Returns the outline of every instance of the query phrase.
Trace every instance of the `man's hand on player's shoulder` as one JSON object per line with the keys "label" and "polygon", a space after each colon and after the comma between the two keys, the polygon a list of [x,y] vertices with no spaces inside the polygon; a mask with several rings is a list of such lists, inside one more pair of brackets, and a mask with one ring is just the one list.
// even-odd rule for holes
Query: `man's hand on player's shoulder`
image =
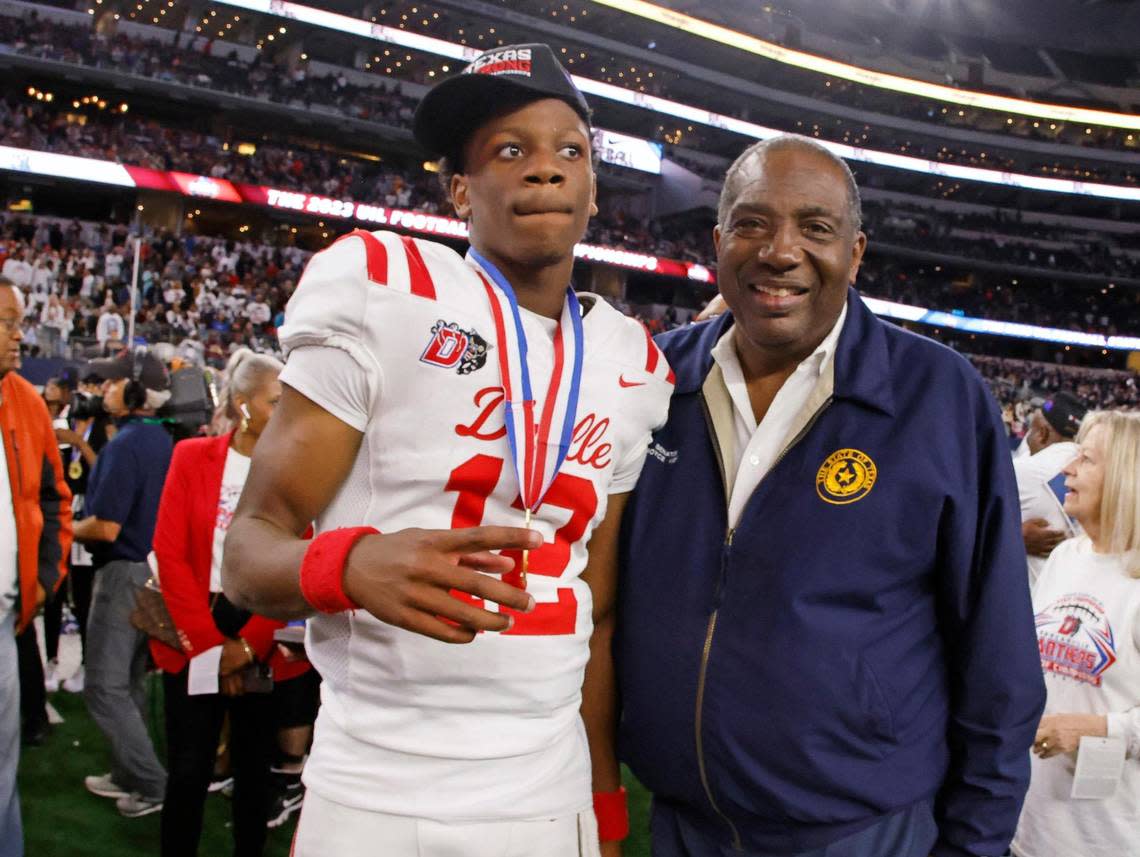
{"label": "man's hand on player's shoulder", "polygon": [[[490,576],[508,573],[514,569],[514,560],[492,552],[505,549],[535,549],[543,543],[537,531],[504,527],[481,527],[455,530],[408,529],[389,534],[362,537],[348,556],[343,579],[344,591],[352,601],[382,621],[444,642],[469,643],[479,631],[503,631],[510,627],[513,621],[508,614],[488,611],[474,604],[471,600],[491,601],[524,613],[534,609],[534,599],[526,592]],[[451,594],[452,589],[474,597],[464,600]]]}

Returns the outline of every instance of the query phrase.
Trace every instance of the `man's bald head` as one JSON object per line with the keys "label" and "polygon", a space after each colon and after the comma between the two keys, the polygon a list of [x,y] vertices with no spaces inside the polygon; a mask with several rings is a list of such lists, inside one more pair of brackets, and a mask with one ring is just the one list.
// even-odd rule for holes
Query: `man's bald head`
{"label": "man's bald head", "polygon": [[765,159],[769,153],[793,149],[814,153],[832,162],[845,178],[847,193],[847,218],[853,232],[858,232],[862,226],[861,198],[856,181],[847,163],[824,146],[806,137],[788,134],[778,136],[752,144],[735,160],[726,173],[718,204],[718,224],[723,228],[728,214],[739,192],[738,183],[744,167],[756,159]]}

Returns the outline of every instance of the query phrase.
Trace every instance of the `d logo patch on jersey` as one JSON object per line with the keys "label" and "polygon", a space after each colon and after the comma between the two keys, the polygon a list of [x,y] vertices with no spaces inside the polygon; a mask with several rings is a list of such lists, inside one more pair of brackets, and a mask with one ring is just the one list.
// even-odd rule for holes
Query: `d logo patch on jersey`
{"label": "d logo patch on jersey", "polygon": [[473,330],[463,330],[456,323],[439,320],[431,329],[432,337],[420,358],[421,362],[444,368],[456,368],[458,374],[464,375],[475,371],[485,365],[488,348],[487,342]]}
{"label": "d logo patch on jersey", "polygon": [[826,502],[838,505],[845,505],[861,499],[870,492],[877,478],[877,468],[871,458],[861,451],[850,448],[844,448],[833,453],[826,459],[817,472],[816,483],[817,494]]}

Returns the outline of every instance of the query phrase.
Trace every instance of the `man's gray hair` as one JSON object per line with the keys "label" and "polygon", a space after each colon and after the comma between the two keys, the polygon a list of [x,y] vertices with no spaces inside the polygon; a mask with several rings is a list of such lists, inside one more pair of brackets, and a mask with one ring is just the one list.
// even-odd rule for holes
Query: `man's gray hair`
{"label": "man's gray hair", "polygon": [[846,162],[830,150],[814,140],[800,135],[782,134],[753,144],[746,148],[727,170],[718,203],[717,222],[723,228],[729,211],[739,192],[736,185],[744,166],[754,158],[764,158],[770,152],[797,149],[817,154],[831,161],[844,175],[848,199],[847,216],[855,232],[860,231],[862,224],[861,198],[855,178]]}

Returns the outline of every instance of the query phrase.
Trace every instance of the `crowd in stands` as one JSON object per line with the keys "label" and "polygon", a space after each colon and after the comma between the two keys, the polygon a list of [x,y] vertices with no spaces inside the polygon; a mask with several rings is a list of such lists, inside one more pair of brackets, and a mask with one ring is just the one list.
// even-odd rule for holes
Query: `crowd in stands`
{"label": "crowd in stands", "polygon": [[[140,300],[135,317],[135,334],[149,342],[171,342],[184,359],[221,368],[231,353],[243,345],[259,351],[273,351],[286,304],[311,253],[298,248],[184,234],[179,236],[159,231],[147,236],[140,253]],[[0,225],[0,273],[29,290],[24,346],[42,354],[89,356],[114,350],[126,338],[129,309],[128,285],[132,262],[127,226],[9,215]],[[984,317],[1052,325],[1068,329],[1135,334],[1140,328],[1140,293],[1134,289],[1086,290],[1056,286],[1047,290],[1009,285],[962,287],[947,276],[869,256],[859,282],[863,294]],[[1065,387],[1107,407],[1140,404],[1136,374],[980,356],[974,359],[1002,401],[1010,403]],[[652,312],[622,304],[619,308],[642,318],[655,332],[688,322],[694,310],[674,307]],[[972,342],[957,347],[973,350]]]}
{"label": "crowd in stands", "polygon": [[229,142],[217,136],[162,125],[155,121],[129,115],[107,113],[94,106],[81,123],[63,108],[36,102],[24,105],[16,98],[0,100],[0,138],[5,145],[107,160],[162,170],[171,170],[338,197],[348,195],[359,201],[411,208],[433,210],[442,207],[442,196],[435,177],[420,170],[394,170],[389,166],[318,149],[258,143],[255,154],[241,156]]}
{"label": "crowd in stands", "polygon": [[309,76],[301,68],[285,75],[262,53],[247,63],[220,44],[215,51],[209,43],[201,51],[188,46],[191,37],[180,32],[172,46],[155,39],[140,39],[120,34],[109,36],[83,27],[48,21],[32,15],[25,18],[0,17],[0,45],[7,45],[16,52],[52,60],[114,70],[168,82],[196,86],[281,103],[296,103],[308,109],[321,108],[377,123],[400,126],[409,124],[416,101],[400,94],[397,85],[378,79],[375,86],[363,87],[352,84],[345,75]]}
{"label": "crowd in stands", "polygon": [[1140,384],[1134,372],[1059,365],[984,355],[970,354],[969,359],[986,380],[1002,407],[1003,417],[1012,437],[1020,437],[1025,433],[1029,417],[1041,398],[1048,398],[1061,391],[1068,391],[1099,409],[1134,408],[1140,406]]}
{"label": "crowd in stands", "polygon": [[[81,107],[79,115],[62,106],[13,95],[0,99],[0,141],[9,146],[103,159],[163,170],[172,170],[261,185],[305,191],[393,207],[450,215],[451,211],[436,175],[391,159],[377,162],[322,147],[318,144],[284,146],[258,141],[253,154],[239,154],[236,140],[174,127],[137,115],[107,112],[96,105]],[[868,203],[865,207],[865,229],[873,241],[913,246],[950,256],[977,258],[1053,272],[1091,273],[1111,278],[1140,277],[1140,258],[1108,246],[1104,237],[1042,228],[999,213],[988,215],[961,215],[929,208]],[[606,209],[603,190],[603,213],[591,222],[587,242],[708,264],[713,254],[707,228],[679,223],[664,224]],[[987,232],[985,237],[969,234],[971,230]],[[710,175],[716,170],[704,164],[704,171]],[[692,158],[685,165],[698,165]]]}
{"label": "crowd in stands", "polygon": [[[274,332],[309,253],[294,247],[272,247],[251,243],[157,233],[143,243],[140,254],[140,299],[135,316],[135,335],[149,342],[177,342],[185,358],[220,368],[233,350],[244,345],[257,350],[274,350],[276,342]],[[125,226],[11,218],[4,225],[0,273],[28,291],[25,347],[48,356],[90,356],[114,351],[128,337],[130,304],[129,283],[133,263]]]}
{"label": "crowd in stands", "polygon": [[1140,226],[1128,232],[1109,232],[1091,229],[1081,230],[1074,226],[1043,222],[1026,216],[1021,209],[999,209],[959,211],[933,207],[916,202],[883,201],[863,199],[864,217],[873,217],[872,208],[885,209],[887,213],[936,221],[945,229],[981,231],[996,233],[1012,238],[1045,242],[1068,242],[1100,240],[1115,250],[1140,250]]}
{"label": "crowd in stands", "polygon": [[1088,288],[1035,278],[1031,280],[996,272],[971,272],[966,266],[950,269],[931,263],[906,262],[875,254],[865,258],[860,274],[860,289],[864,294],[905,304],[943,310],[974,317],[1109,335],[1135,335],[1140,329],[1140,291],[1133,287]]}
{"label": "crowd in stands", "polygon": [[[448,215],[453,214],[436,174],[388,161],[375,162],[318,148],[287,147],[259,142],[253,155],[238,154],[236,145],[217,136],[173,128],[148,119],[93,109],[82,124],[70,119],[67,111],[41,102],[23,103],[17,98],[0,99],[0,142],[6,145],[114,161],[163,170],[174,170],[234,181],[318,193],[335,198]],[[586,241],[695,262],[707,262],[712,250],[707,230],[648,222],[616,212],[603,213],[592,221]]]}
{"label": "crowd in stands", "polygon": [[[98,33],[89,28],[41,20],[34,15],[21,19],[0,17],[0,43],[21,54],[119,71],[313,109],[330,110],[361,119],[399,127],[408,127],[415,101],[401,94],[392,76],[377,77],[376,86],[358,87],[342,72],[322,76],[309,73],[306,62],[275,64],[268,49],[259,51],[251,62],[244,61],[222,41],[195,40],[189,33],[178,33],[172,46],[156,40]],[[1135,184],[1139,178],[1133,169],[1057,157],[1046,160],[1020,161],[976,145],[938,143],[935,136],[926,142],[888,128],[834,118],[800,121],[786,130],[863,147],[885,149],[948,163],[1045,174],[1052,177]],[[618,58],[584,50],[573,71],[621,85],[633,85],[634,81],[611,76]],[[399,60],[398,79],[431,84],[440,58],[411,52]],[[671,92],[666,80],[680,80],[676,74],[645,69],[639,87],[683,101],[692,99],[680,92]],[[698,148],[723,148],[728,139],[715,130],[690,127],[684,132],[685,145]],[[464,42],[469,22],[459,25],[445,16],[428,20],[427,29]],[[740,97],[734,94],[720,105],[716,91],[710,88],[701,105],[731,115],[740,115]],[[679,143],[679,130],[669,122],[656,128],[653,137]],[[959,111],[923,106],[921,118],[938,121]],[[499,43],[512,38],[507,24],[492,28]],[[842,87],[821,84],[819,75],[811,75],[814,87],[825,93]],[[874,93],[885,104],[910,101],[887,93]],[[808,73],[780,66],[780,74],[803,75]]]}
{"label": "crowd in stands", "polygon": [[[281,312],[308,254],[301,249],[186,235],[180,238],[161,232],[144,245],[140,277],[144,299],[135,321],[144,336],[180,336],[199,328],[204,346],[220,345],[222,338],[256,346],[266,325]],[[994,272],[970,273],[871,253],[865,260],[860,279],[861,291],[871,296],[978,317],[1114,335],[1135,335],[1140,328],[1140,291],[1127,287],[1081,288],[1045,281],[1028,281]],[[125,304],[125,281],[130,272],[125,254],[127,227],[9,216],[3,228],[5,275],[33,291],[29,312],[46,313],[61,330],[60,345],[72,339],[82,341],[96,337],[100,318],[108,306]],[[650,230],[634,218],[615,216],[595,225],[594,238],[612,246],[634,247]],[[706,234],[697,245],[691,236],[674,241],[656,236],[676,258],[708,259],[711,248],[697,257],[692,249],[710,242]],[[53,291],[66,298],[59,308],[48,301]]]}
{"label": "crowd in stands", "polygon": [[966,215],[927,208],[869,202],[864,204],[864,230],[877,241],[917,247],[928,252],[982,259],[1053,272],[1058,271],[1095,274],[1107,278],[1140,278],[1140,256],[1113,250],[1109,245],[1110,238],[1102,233],[1094,235],[1043,229],[1035,225],[1026,230],[1026,224],[997,212],[988,215],[976,214]]}
{"label": "crowd in stands", "polygon": [[1118,370],[1075,367],[975,354],[971,359],[982,375],[993,382],[999,383],[1014,391],[1029,392],[1046,396],[1067,389],[1084,400],[1096,402],[1103,408],[1135,407],[1140,401],[1140,384],[1135,373]]}

